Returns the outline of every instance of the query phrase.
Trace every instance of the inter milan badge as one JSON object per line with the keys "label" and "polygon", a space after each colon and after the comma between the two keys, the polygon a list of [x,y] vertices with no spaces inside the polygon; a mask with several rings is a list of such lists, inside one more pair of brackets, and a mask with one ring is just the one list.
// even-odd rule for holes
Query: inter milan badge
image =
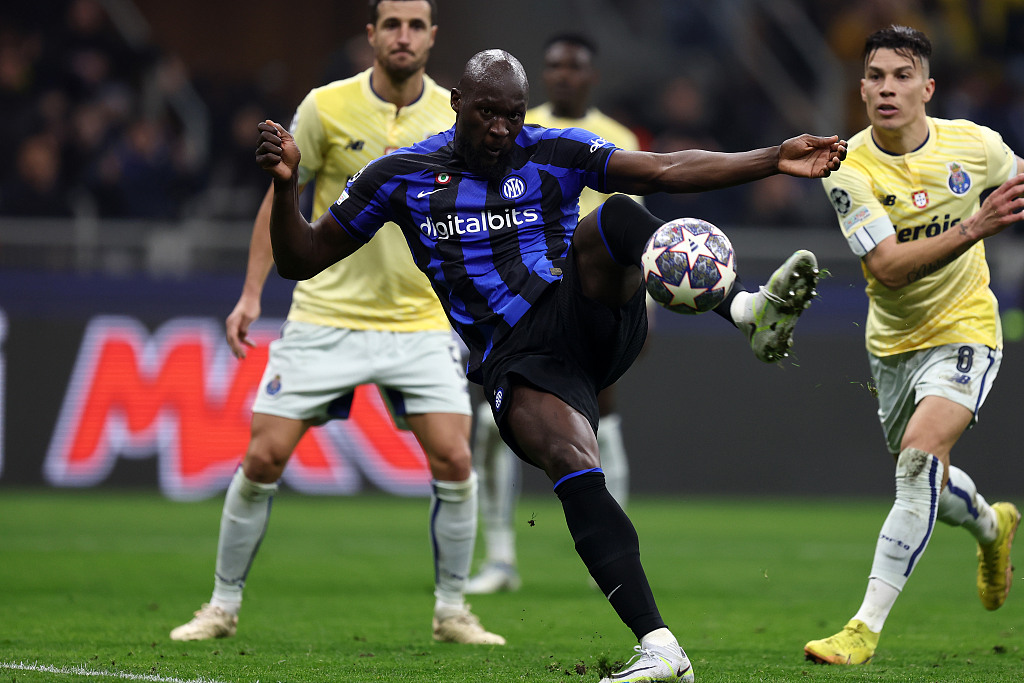
{"label": "inter milan badge", "polygon": [[920,190],[912,193],[912,199],[914,207],[918,209],[923,209],[927,207],[929,203],[929,198],[926,190]]}
{"label": "inter milan badge", "polygon": [[511,201],[523,196],[527,188],[525,180],[521,177],[517,175],[512,175],[505,178],[501,185],[500,194],[506,200]]}
{"label": "inter milan badge", "polygon": [[281,380],[280,375],[276,375],[266,384],[265,390],[268,395],[273,396],[277,394],[281,389]]}
{"label": "inter milan badge", "polygon": [[949,174],[947,184],[954,195],[961,196],[968,192],[972,184],[971,178],[959,163],[954,161],[946,164]]}

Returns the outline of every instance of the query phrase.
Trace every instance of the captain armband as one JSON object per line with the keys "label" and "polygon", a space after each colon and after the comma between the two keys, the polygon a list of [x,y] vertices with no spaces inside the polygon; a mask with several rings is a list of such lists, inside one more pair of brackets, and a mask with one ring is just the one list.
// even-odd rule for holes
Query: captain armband
{"label": "captain armband", "polygon": [[895,235],[895,228],[887,215],[883,215],[870,222],[863,225],[847,236],[848,245],[856,256],[862,257],[875,248],[878,244],[891,235]]}

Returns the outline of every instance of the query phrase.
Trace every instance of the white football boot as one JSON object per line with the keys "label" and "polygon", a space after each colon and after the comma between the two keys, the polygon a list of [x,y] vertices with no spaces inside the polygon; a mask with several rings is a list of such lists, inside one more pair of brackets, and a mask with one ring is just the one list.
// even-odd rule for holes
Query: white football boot
{"label": "white football boot", "polygon": [[798,250],[785,261],[773,274],[766,285],[761,287],[759,291],[748,298],[744,319],[748,339],[756,357],[763,362],[772,363],[788,356],[797,319],[810,304],[815,296],[819,272],[814,254],[805,250]]}
{"label": "white football boot", "polygon": [[680,646],[664,647],[652,645],[638,645],[633,648],[637,653],[625,666],[622,670],[602,679],[599,683],[693,683],[694,679],[693,669],[687,656]]}
{"label": "white football boot", "polygon": [[199,610],[194,613],[194,618],[188,622],[170,631],[170,639],[178,641],[191,641],[230,637],[235,635],[239,616],[230,613],[218,607],[205,602]]}
{"label": "white football boot", "polygon": [[487,631],[481,624],[479,618],[470,611],[470,606],[466,605],[464,610],[448,616],[440,617],[435,616],[432,623],[433,637],[436,641],[469,644],[506,645],[506,640],[502,636]]}

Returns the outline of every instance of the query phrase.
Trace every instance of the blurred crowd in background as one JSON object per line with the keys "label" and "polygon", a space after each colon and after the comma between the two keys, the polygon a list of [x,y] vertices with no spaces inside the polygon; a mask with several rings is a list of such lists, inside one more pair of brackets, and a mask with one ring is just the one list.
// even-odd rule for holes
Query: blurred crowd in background
{"label": "blurred crowd in background", "polygon": [[[19,11],[0,14],[0,101],[14,162],[0,166],[0,216],[179,220],[188,218],[251,219],[268,182],[252,158],[256,122],[268,118],[287,122],[297,104],[274,91],[267,73],[253,74],[252,80],[227,83],[190,70],[177,56],[114,23],[100,0],[54,0],[19,5]],[[948,118],[966,117],[997,129],[1018,154],[1024,153],[1024,0],[819,0],[798,3],[842,68],[841,134],[848,137],[867,124],[856,88],[861,72],[860,49],[868,32],[891,23],[906,23],[928,32],[937,48],[931,69],[940,86],[929,113]],[[691,64],[642,98],[633,93],[601,93],[601,107],[634,129],[647,150],[664,151],[692,147],[735,151],[763,144],[751,131],[799,132],[787,125],[764,85],[727,71],[732,66]],[[817,185],[779,177],[742,188],[696,196],[650,198],[651,209],[661,216],[712,215],[720,222],[786,226],[833,225],[829,208]],[[694,2],[661,2],[664,35],[692,54],[715,55],[723,36]],[[368,66],[364,37],[356,34],[323,64],[323,81],[345,77]],[[778,46],[788,76],[799,84],[808,61]],[[776,36],[754,27],[756,39],[770,43]],[[606,63],[616,58],[606,49],[598,58]]]}
{"label": "blurred crowd in background", "polygon": [[0,169],[0,213],[11,216],[45,216],[70,217],[87,211],[103,217],[171,218],[180,215],[182,207],[205,190],[210,178],[209,159],[200,158],[182,134],[182,127],[152,89],[175,88],[174,80],[186,77],[183,69],[153,44],[132,44],[114,27],[103,8],[93,0],[72,0],[68,2],[25,3],[17,13],[5,12],[0,22],[0,108],[9,131],[14,163]]}

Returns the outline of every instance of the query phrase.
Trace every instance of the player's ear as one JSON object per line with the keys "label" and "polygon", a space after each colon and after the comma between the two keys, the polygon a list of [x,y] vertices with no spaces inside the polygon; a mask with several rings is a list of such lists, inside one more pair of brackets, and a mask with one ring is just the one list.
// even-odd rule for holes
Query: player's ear
{"label": "player's ear", "polygon": [[928,78],[925,85],[924,94],[924,102],[927,103],[931,100],[934,94],[935,88],[935,82],[933,78]]}
{"label": "player's ear", "polygon": [[457,88],[452,88],[451,93],[451,106],[453,110],[457,113],[459,113],[461,102],[462,92]]}

